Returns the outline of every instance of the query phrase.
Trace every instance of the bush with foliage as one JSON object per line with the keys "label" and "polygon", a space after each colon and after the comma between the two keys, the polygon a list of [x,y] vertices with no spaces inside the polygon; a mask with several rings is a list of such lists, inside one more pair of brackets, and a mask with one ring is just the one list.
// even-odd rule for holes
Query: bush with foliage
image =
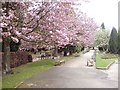
{"label": "bush with foliage", "polygon": [[81,47],[75,47],[75,49],[77,53],[81,52]]}
{"label": "bush with foliage", "polygon": [[118,58],[118,55],[116,54],[105,53],[101,55],[101,58],[104,59],[109,59]]}

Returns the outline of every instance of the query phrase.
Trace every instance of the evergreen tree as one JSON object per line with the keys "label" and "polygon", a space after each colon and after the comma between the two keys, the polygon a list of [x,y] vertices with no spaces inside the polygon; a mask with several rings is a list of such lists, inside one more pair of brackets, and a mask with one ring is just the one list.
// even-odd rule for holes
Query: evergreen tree
{"label": "evergreen tree", "polygon": [[119,27],[118,34],[118,54],[120,54],[120,29]]}
{"label": "evergreen tree", "polygon": [[101,28],[104,29],[105,29],[105,27],[104,22],[101,24]]}
{"label": "evergreen tree", "polygon": [[111,33],[109,43],[109,52],[113,53],[117,53],[118,49],[117,50],[118,46],[118,37],[117,33],[116,28],[113,27]]}

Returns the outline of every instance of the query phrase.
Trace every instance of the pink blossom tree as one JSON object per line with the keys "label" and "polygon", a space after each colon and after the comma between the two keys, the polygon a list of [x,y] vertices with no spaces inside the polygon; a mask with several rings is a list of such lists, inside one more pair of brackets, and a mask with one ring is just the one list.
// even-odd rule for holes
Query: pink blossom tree
{"label": "pink blossom tree", "polygon": [[55,51],[56,52],[57,47],[62,46],[64,46],[68,44],[75,44],[79,42],[84,42],[86,46],[87,45],[91,42],[92,39],[91,38],[93,33],[96,29],[96,25],[94,21],[86,16],[81,12],[78,16],[69,2],[59,2],[57,3],[49,2],[6,2],[2,4],[2,10],[1,8],[2,16],[0,17],[1,21],[0,26],[2,29],[2,34],[4,45],[4,52],[5,54],[3,60],[4,66],[3,70],[6,72],[10,72],[11,71],[10,64],[10,42],[11,40],[17,43],[18,43],[20,39],[22,43],[22,46],[28,46],[28,44],[32,46],[40,45],[41,47],[46,45],[47,46],[53,46],[56,48]]}

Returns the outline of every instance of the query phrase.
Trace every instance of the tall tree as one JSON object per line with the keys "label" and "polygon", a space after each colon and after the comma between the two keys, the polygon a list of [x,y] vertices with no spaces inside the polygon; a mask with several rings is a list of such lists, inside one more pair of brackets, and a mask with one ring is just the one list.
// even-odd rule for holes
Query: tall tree
{"label": "tall tree", "polygon": [[118,34],[118,54],[120,54],[120,29],[119,27]]}
{"label": "tall tree", "polygon": [[109,37],[110,39],[108,30],[98,30],[100,31],[96,31],[94,38],[94,46],[97,47],[101,47],[104,52],[105,50],[106,52],[107,48],[109,41]]}
{"label": "tall tree", "polygon": [[104,21],[101,25],[101,29],[105,29]]}
{"label": "tall tree", "polygon": [[[2,71],[3,69],[3,73],[10,73],[11,72],[10,63],[10,44],[11,38],[10,37],[11,33],[10,33],[8,28],[7,27],[7,26],[3,27],[2,28],[2,33],[5,35],[2,36],[3,42],[3,47],[4,53],[2,62],[3,64],[2,69],[3,67]],[[6,19],[9,18],[10,14],[9,16],[9,12],[11,4],[8,3],[10,2],[5,2],[7,3],[2,4],[2,8],[6,9],[4,11]],[[4,23],[5,23],[5,22],[4,21]]]}
{"label": "tall tree", "polygon": [[115,27],[113,27],[111,33],[109,43],[109,50],[108,48],[109,52],[113,53],[117,53],[118,49],[118,36],[117,31]]}

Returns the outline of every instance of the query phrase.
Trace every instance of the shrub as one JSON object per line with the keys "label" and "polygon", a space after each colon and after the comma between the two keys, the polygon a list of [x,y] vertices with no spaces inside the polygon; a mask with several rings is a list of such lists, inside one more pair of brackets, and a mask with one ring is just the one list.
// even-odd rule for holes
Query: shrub
{"label": "shrub", "polygon": [[77,47],[75,48],[77,53],[79,53],[81,50],[81,48],[79,47]]}
{"label": "shrub", "polygon": [[107,59],[118,58],[118,55],[116,54],[105,53],[101,55],[102,60],[103,59]]}
{"label": "shrub", "polygon": [[19,39],[19,41],[20,42],[16,43],[12,41],[10,43],[10,51],[13,52],[17,52],[21,43]]}
{"label": "shrub", "polygon": [[32,55],[28,55],[28,61],[31,62],[32,62],[32,58],[33,60]]}

